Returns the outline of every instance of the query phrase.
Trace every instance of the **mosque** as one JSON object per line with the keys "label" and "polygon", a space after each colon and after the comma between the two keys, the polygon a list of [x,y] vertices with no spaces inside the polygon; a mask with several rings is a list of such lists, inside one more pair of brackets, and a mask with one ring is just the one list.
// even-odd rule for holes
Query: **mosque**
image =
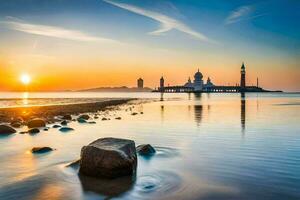
{"label": "mosque", "polygon": [[195,74],[194,77],[194,81],[192,82],[190,78],[190,76],[188,80],[184,85],[184,87],[189,87],[194,88],[194,91],[199,91],[206,90],[206,89],[214,86],[214,85],[211,81],[209,77],[208,78],[206,83],[205,84],[203,80],[203,76],[202,74],[199,70],[198,68],[198,70]]}
{"label": "mosque", "polygon": [[267,92],[269,91],[265,90],[258,86],[258,78],[257,81],[256,86],[246,86],[246,72],[244,63],[242,63],[241,69],[240,74],[241,72],[240,85],[230,86],[219,86],[214,84],[208,76],[206,83],[204,83],[202,74],[199,70],[194,74],[194,78],[193,82],[190,77],[187,82],[183,85],[177,86],[165,86],[165,82],[164,77],[161,77],[160,82],[160,87],[156,90],[153,92],[167,92],[171,93],[186,92]]}

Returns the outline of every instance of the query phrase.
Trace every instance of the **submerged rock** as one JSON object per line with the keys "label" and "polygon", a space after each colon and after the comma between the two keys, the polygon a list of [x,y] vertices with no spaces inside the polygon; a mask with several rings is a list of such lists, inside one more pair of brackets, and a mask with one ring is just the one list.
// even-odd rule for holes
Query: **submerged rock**
{"label": "submerged rock", "polygon": [[33,134],[39,133],[41,131],[37,128],[31,128],[33,129],[29,129],[28,132],[28,133]]}
{"label": "submerged rock", "polygon": [[2,125],[4,124],[0,125],[0,135],[3,134],[3,135],[7,134],[11,134],[16,133],[16,130],[10,126],[6,125]]}
{"label": "submerged rock", "polygon": [[29,121],[28,121],[27,125],[29,128],[33,128],[44,127],[46,126],[46,124],[44,120],[39,118],[34,118],[36,119],[33,119]]}
{"label": "submerged rock", "polygon": [[59,129],[59,131],[64,132],[74,131],[73,130],[75,129],[68,127],[63,127]]}
{"label": "submerged rock", "polygon": [[103,138],[95,141],[91,143],[87,146],[84,146],[81,150],[80,173],[89,176],[112,178],[120,177],[121,176],[132,175],[136,173],[137,159],[136,150],[134,141],[125,139],[111,138]]}
{"label": "submerged rock", "polygon": [[140,155],[144,155],[147,156],[155,154],[156,151],[155,150],[150,144],[144,144],[137,146],[137,151]]}
{"label": "submerged rock", "polygon": [[51,151],[53,151],[53,149],[49,147],[35,147],[33,148],[32,148],[31,152],[34,153],[45,153]]}

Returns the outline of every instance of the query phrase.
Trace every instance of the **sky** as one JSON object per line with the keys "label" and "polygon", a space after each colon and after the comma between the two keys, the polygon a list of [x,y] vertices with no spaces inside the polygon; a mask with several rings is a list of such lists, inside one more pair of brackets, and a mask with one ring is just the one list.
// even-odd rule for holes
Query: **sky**
{"label": "sky", "polygon": [[158,86],[160,77],[164,76],[166,84],[175,85],[183,85],[198,69],[202,72],[205,81],[209,76],[215,85],[235,85],[239,82],[241,65],[244,61],[246,68],[246,85],[255,85],[258,76],[260,86],[268,89],[290,91],[300,91],[300,0],[294,0],[192,0],[10,0],[0,2],[0,91],[18,91],[24,88],[19,79],[22,74],[27,74],[31,77],[30,90],[41,91],[74,90],[110,86],[136,86],[136,80],[141,76],[144,80],[145,86],[154,88]]}

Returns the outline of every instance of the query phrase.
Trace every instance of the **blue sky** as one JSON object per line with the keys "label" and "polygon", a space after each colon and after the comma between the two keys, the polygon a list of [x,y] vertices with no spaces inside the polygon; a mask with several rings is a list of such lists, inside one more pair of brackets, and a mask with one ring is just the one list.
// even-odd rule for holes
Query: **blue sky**
{"label": "blue sky", "polygon": [[[284,0],[254,1],[246,0],[242,1],[234,0],[161,0],[157,1],[149,0],[71,0],[11,0],[0,2],[0,41],[7,47],[12,41],[17,41],[24,45],[25,41],[34,41],[38,39],[39,43],[46,40],[60,43],[65,45],[69,42],[98,42],[127,44],[162,50],[172,50],[188,55],[193,55],[191,60],[199,54],[217,58],[232,59],[236,57],[237,62],[251,60],[258,66],[263,66],[262,58],[266,57],[266,61],[281,57],[286,68],[299,70],[298,64],[300,52],[300,0]],[[5,53],[5,49],[0,47],[0,52]],[[44,49],[43,54],[47,53]]]}

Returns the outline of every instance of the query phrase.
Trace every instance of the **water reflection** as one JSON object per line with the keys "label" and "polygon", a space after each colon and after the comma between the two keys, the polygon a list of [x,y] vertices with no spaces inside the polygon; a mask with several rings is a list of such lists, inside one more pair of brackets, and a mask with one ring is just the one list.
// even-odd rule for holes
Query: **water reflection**
{"label": "water reflection", "polygon": [[136,178],[136,175],[132,176],[127,176],[114,179],[103,179],[90,177],[79,174],[79,178],[83,189],[86,192],[93,192],[103,196],[110,197],[116,197],[130,190],[135,182]]}
{"label": "water reflection", "polygon": [[241,93],[241,125],[243,136],[245,132],[246,120],[246,104],[245,93]]}
{"label": "water reflection", "polygon": [[29,105],[28,104],[29,93],[27,92],[23,92],[22,95],[22,104],[25,106]]}
{"label": "water reflection", "polygon": [[162,93],[164,92],[160,93],[160,101],[164,101],[164,93]]}
{"label": "water reflection", "polygon": [[[203,105],[199,104],[196,103],[198,102],[195,102],[194,109],[194,114],[195,120],[197,127],[199,127],[201,123],[202,119],[203,109]],[[194,93],[194,97],[196,101],[198,101],[200,101],[202,96],[202,94],[200,93]]]}

